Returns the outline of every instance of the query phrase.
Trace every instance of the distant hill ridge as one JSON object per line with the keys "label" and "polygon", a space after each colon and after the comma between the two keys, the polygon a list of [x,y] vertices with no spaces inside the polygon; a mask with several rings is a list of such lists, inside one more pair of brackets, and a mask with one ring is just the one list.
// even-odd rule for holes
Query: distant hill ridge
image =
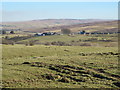
{"label": "distant hill ridge", "polygon": [[0,27],[4,26],[3,29],[21,29],[23,31],[27,31],[38,32],[47,31],[54,30],[58,29],[57,30],[61,28],[69,28],[80,27],[82,23],[82,26],[89,24],[90,25],[98,23],[113,22],[112,20],[96,19],[39,19],[41,20],[37,19],[39,20],[24,21],[18,22],[6,22],[0,23]]}

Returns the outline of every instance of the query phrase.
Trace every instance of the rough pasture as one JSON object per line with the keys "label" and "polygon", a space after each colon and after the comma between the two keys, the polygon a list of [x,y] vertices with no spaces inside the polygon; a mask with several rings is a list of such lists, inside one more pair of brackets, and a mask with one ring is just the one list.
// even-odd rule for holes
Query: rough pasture
{"label": "rough pasture", "polygon": [[36,45],[32,46],[18,45],[3,45],[3,53],[2,57],[3,61],[2,60],[3,68],[3,87],[10,87],[10,88],[14,87],[19,88],[23,88],[27,87],[31,88],[35,87],[40,88],[88,88],[119,88],[119,83],[120,78],[118,70],[118,55],[119,57],[118,48],[116,47],[97,47],[91,46],[87,47],[83,46],[52,46]]}

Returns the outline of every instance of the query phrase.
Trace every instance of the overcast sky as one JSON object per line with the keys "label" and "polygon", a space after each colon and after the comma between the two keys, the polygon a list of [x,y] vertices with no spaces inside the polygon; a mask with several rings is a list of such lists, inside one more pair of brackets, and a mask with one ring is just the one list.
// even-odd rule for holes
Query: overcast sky
{"label": "overcast sky", "polygon": [[12,21],[25,21],[29,20],[46,19],[117,19],[118,17],[118,3],[116,2],[3,2],[2,5],[2,20],[3,22]]}

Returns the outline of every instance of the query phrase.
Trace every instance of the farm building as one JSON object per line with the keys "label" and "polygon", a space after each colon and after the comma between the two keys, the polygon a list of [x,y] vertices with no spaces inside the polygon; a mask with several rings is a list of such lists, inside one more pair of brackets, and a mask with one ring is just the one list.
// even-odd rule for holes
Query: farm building
{"label": "farm building", "polygon": [[57,33],[53,32],[47,32],[43,33],[37,33],[33,36],[44,36],[51,35],[55,35]]}
{"label": "farm building", "polygon": [[85,34],[87,32],[83,31],[80,31],[79,34]]}
{"label": "farm building", "polygon": [[46,36],[42,33],[37,33],[33,36]]}

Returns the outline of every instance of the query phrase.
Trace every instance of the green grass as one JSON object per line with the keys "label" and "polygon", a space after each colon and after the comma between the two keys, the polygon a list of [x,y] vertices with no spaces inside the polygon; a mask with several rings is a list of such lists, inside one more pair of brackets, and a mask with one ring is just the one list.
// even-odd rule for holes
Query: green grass
{"label": "green grass", "polygon": [[[3,53],[2,57],[3,61],[2,60],[3,66],[3,87],[8,87],[13,88],[11,87],[22,88],[36,88],[34,87],[41,88],[120,88],[112,83],[117,82],[119,82],[119,77],[113,77],[112,74],[119,76],[119,73],[117,69],[118,59],[118,55],[114,55],[110,54],[106,55],[104,53],[112,52],[114,53],[118,53],[118,48],[116,47],[96,47],[92,46],[86,47],[82,46],[52,46],[36,45],[32,46],[18,45],[3,45]],[[69,80],[69,83],[61,82],[61,78],[65,78]],[[50,80],[46,77],[42,77],[46,75],[46,73],[49,77],[49,74],[52,74],[53,80],[51,78]],[[21,64],[25,62],[29,62],[31,64]],[[103,69],[104,71],[105,72],[100,72],[99,69]],[[55,78],[55,76],[59,76],[59,78]],[[97,54],[102,53],[102,56]],[[69,67],[65,67],[66,65],[71,66]],[[44,40],[45,36],[41,38]],[[39,62],[39,64],[38,64],[34,62]],[[76,81],[78,80],[84,80],[82,81]],[[81,53],[85,54],[86,55],[82,55]],[[82,68],[78,70],[77,69],[77,68]],[[55,69],[50,69],[52,67]]]}
{"label": "green grass", "polygon": [[[4,88],[114,88],[119,89],[120,87],[118,84],[120,84],[120,77],[118,69],[118,59],[119,55],[118,50],[118,35],[116,34],[105,35],[107,34],[103,35],[70,35],[72,36],[66,35],[42,36],[38,37],[32,37],[28,39],[23,40],[19,39],[14,40],[16,38],[12,39],[16,44],[14,45],[2,45],[2,83]],[[115,22],[111,22],[113,23],[104,23],[94,24],[82,27],[83,26],[74,26],[70,28],[72,32],[77,32],[85,29],[87,33],[88,32],[98,31],[103,32],[107,29],[117,28],[117,23]],[[7,34],[0,36],[0,38],[8,36],[10,38],[17,36],[21,37],[33,34],[34,33],[22,32],[19,34]],[[55,46],[51,45],[45,46],[44,44],[48,42],[50,43],[53,42],[57,42],[59,41],[67,43],[65,44],[69,44],[72,46]],[[33,46],[26,46],[25,43],[31,41],[35,41],[35,45]],[[32,28],[28,31],[34,31],[34,30],[39,32],[41,30],[38,28]],[[91,46],[85,46],[86,43],[90,45]],[[57,32],[61,31],[58,27]],[[39,26],[36,23],[35,26]],[[47,25],[44,22],[45,26]],[[21,26],[24,27],[25,25]],[[83,46],[80,45],[83,44]],[[54,31],[56,30],[51,30]]]}
{"label": "green grass", "polygon": [[[113,35],[79,35],[71,36],[65,35],[61,35],[47,36],[42,36],[34,37],[30,39],[26,39],[29,40],[39,40],[39,42],[47,42],[60,41],[69,42],[73,40],[77,41],[77,40],[81,39],[82,40],[86,40],[91,38],[95,38],[100,40],[104,39],[103,38],[107,40],[116,39],[117,35],[115,34],[111,34]],[[26,40],[25,39],[25,41],[26,41]]]}
{"label": "green grass", "polygon": [[[47,43],[56,42],[60,41],[65,43],[66,44],[76,46],[80,46],[82,44],[86,43],[92,46],[102,46],[113,47],[117,47],[118,45],[118,41],[117,36],[119,35],[115,34],[110,34],[112,35],[75,35],[71,36],[67,35],[61,35],[47,36],[40,36],[34,37],[24,40],[22,40],[15,43],[25,43],[31,41],[35,41],[35,44],[43,44]],[[109,40],[111,41],[106,41]]]}

